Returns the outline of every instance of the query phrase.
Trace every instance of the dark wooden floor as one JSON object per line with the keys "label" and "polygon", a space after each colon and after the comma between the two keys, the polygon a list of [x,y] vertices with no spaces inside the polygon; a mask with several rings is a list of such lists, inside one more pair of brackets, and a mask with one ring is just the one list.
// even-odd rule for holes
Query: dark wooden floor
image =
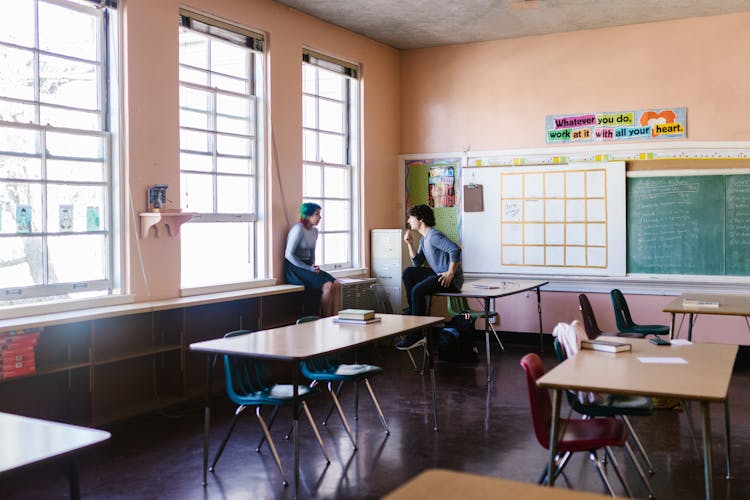
{"label": "dark wooden floor", "polygon": [[[484,361],[474,365],[439,363],[438,374],[440,432],[433,432],[429,377],[413,372],[406,354],[381,345],[365,355],[387,370],[373,382],[392,433],[385,435],[365,391],[361,392],[359,421],[350,420],[361,448],[355,453],[339,421],[333,418],[321,432],[332,461],[327,467],[307,425],[301,425],[301,497],[306,498],[379,498],[423,470],[438,467],[534,483],[546,461],[546,451],[536,442],[531,425],[525,384],[519,360],[530,348],[508,346],[503,354],[494,346],[494,382],[488,391]],[[208,498],[292,498],[293,486],[285,488],[267,445],[257,454],[254,448],[262,432],[251,410],[245,413],[207,487],[201,486],[202,434],[202,406],[197,405],[118,424],[110,429],[114,437],[108,443],[85,454],[80,461],[81,492],[85,498],[203,499]],[[657,498],[686,500],[704,498],[699,405],[693,404],[690,412],[659,411],[652,417],[634,419],[635,426],[650,453],[657,472],[651,479]],[[735,370],[730,390],[734,481],[726,481],[721,407],[715,404],[712,412],[714,476],[716,499],[750,499],[750,397],[750,370]],[[0,498],[67,498],[67,482],[57,469],[50,464],[0,479]],[[565,474],[574,488],[598,492],[604,491],[591,463],[582,454],[570,462]],[[283,463],[292,478],[293,445],[283,439],[291,415],[285,409],[272,430]],[[226,428],[234,408],[226,400],[215,404],[212,437],[212,455]],[[626,464],[628,481],[638,498],[647,496],[631,465]],[[328,411],[329,399],[326,394],[310,405],[317,421]],[[347,413],[353,415],[354,392],[342,395]],[[548,348],[543,357],[548,368],[555,364]],[[557,487],[566,487],[565,481],[559,479]]]}

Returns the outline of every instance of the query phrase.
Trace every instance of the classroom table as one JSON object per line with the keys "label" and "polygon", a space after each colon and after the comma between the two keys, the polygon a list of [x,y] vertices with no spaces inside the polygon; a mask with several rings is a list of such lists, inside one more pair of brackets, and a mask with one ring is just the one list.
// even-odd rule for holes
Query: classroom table
{"label": "classroom table", "polygon": [[0,475],[34,464],[55,460],[67,460],[66,474],[69,482],[69,494],[71,498],[80,498],[80,490],[75,453],[111,438],[110,433],[106,431],[0,412]]}
{"label": "classroom table", "polygon": [[[289,363],[293,388],[294,476],[295,497],[299,497],[299,429],[300,405],[298,401],[299,363],[316,357],[345,351],[391,337],[440,325],[445,320],[441,317],[376,314],[382,321],[365,325],[334,323],[334,317],[231,337],[198,342],[190,345],[192,351],[207,353],[207,386],[204,419],[203,486],[207,485],[207,466],[208,462],[212,368],[218,355],[227,355],[280,360]],[[431,355],[429,361],[432,389],[434,426],[437,431],[437,412],[436,385],[433,360]]]}
{"label": "classroom table", "polygon": [[[694,323],[694,317],[700,314],[734,316],[743,316],[750,330],[750,322],[747,320],[750,315],[750,296],[744,295],[720,294],[706,294],[686,293],[674,299],[663,308],[663,312],[669,312],[671,315],[670,338],[675,338],[675,318],[676,314],[688,314],[688,340],[692,341],[692,331]],[[686,305],[683,300],[691,300],[700,302],[705,304],[693,305]]]}
{"label": "classroom table", "polygon": [[483,300],[483,306],[485,318],[485,338],[487,373],[487,381],[491,382],[492,371],[490,349],[490,322],[489,318],[492,300],[529,291],[535,290],[537,299],[537,310],[539,322],[539,332],[540,350],[543,350],[542,312],[540,288],[550,282],[546,281],[514,280],[506,280],[487,278],[465,281],[460,292],[442,292],[434,294],[438,296],[474,298]]}
{"label": "classroom table", "polygon": [[538,485],[456,471],[441,469],[430,469],[421,473],[384,497],[384,500],[404,500],[425,499],[458,500],[514,499],[535,500],[601,500],[611,498],[600,494],[570,490],[556,489],[552,490]]}
{"label": "classroom table", "polygon": [[[553,389],[552,414],[549,454],[549,485],[554,486],[554,458],[556,454],[562,393],[566,390],[586,391],[671,398],[699,401],[701,405],[704,460],[705,492],[707,500],[713,496],[710,416],[710,402],[721,402],[724,406],[725,446],[726,450],[727,478],[731,478],[731,457],[728,388],[738,347],[734,345],[718,344],[698,344],[663,346],[656,346],[644,339],[613,337],[599,337],[605,339],[632,344],[632,352],[610,353],[583,349],[554,368],[538,380],[538,386]],[[660,358],[665,362],[644,362],[640,360]],[[686,362],[675,363],[678,359]]]}

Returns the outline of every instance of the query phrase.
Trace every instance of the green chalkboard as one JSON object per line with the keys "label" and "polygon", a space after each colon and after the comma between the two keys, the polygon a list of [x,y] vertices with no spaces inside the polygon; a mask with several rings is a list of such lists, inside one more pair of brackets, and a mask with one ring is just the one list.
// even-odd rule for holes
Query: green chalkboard
{"label": "green chalkboard", "polygon": [[629,273],[702,275],[750,275],[750,175],[709,175],[703,176],[640,177],[627,178],[627,260]]}

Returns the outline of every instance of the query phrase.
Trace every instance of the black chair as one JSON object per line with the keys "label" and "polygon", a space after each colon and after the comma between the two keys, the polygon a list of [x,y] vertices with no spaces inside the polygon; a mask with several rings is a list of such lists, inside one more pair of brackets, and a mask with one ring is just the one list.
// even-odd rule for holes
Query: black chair
{"label": "black chair", "polygon": [[669,335],[669,326],[663,325],[646,325],[636,324],[631,317],[627,303],[623,295],[619,289],[613,289],[611,292],[611,297],[614,310],[615,319],[618,330],[622,333],[636,334],[640,336],[653,335]]}
{"label": "black chair", "polygon": [[[654,411],[653,401],[650,397],[622,395],[609,395],[606,401],[602,403],[591,403],[585,404],[580,401],[575,391],[566,390],[569,405],[572,409],[586,418],[609,417],[621,417],[626,427],[647,467],[648,473],[653,474],[653,466],[642,444],[629,419],[632,416],[651,416]],[[635,455],[629,443],[625,441],[625,449],[630,459],[633,463],[649,493],[649,498],[654,498],[654,494],[649,481]],[[556,357],[559,362],[564,361],[567,357],[559,340],[555,338],[553,342]]]}
{"label": "black chair", "polygon": [[[589,339],[593,339],[604,333],[599,327],[591,305],[588,298],[585,294],[579,294],[579,309],[582,315],[584,327],[586,334]],[[643,338],[645,335],[633,333],[614,332],[610,335],[615,335],[623,337],[636,338]]]}
{"label": "black chair", "polygon": [[[218,450],[215,458],[209,470],[213,472],[236,425],[239,414],[249,406],[255,406],[257,418],[262,428],[265,437],[268,441],[273,455],[281,474],[284,486],[289,485],[275,445],[270,435],[270,428],[273,424],[278,408],[282,406],[290,406],[294,403],[293,394],[293,386],[289,384],[275,384],[267,378],[265,363],[249,358],[224,355],[224,363],[227,394],[232,401],[238,405],[227,432]],[[298,398],[305,413],[314,431],[318,443],[327,462],[330,463],[330,458],[326,452],[319,432],[307,405],[306,400],[319,394],[318,389],[302,385],[298,385]],[[271,419],[267,425],[261,414],[262,406],[273,406],[274,410]],[[238,330],[227,333],[224,337],[231,337],[239,335],[250,334],[249,330]],[[256,452],[260,452],[263,438],[256,448]]]}

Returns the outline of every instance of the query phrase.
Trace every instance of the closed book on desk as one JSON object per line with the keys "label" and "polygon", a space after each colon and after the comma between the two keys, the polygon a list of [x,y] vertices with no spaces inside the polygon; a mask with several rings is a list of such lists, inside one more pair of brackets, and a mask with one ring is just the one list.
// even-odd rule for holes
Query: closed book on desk
{"label": "closed book on desk", "polygon": [[611,341],[599,340],[596,339],[592,340],[581,340],[581,348],[606,352],[619,352],[630,351],[632,348],[631,344]]}
{"label": "closed book on desk", "polygon": [[345,324],[352,324],[365,325],[380,322],[382,318],[373,318],[365,320],[361,319],[352,319],[336,317],[333,320],[334,323]]}
{"label": "closed book on desk", "polygon": [[338,317],[342,319],[365,320],[371,319],[375,317],[375,311],[366,309],[346,309],[339,311]]}
{"label": "closed book on desk", "polygon": [[694,299],[683,299],[682,303],[684,307],[688,307],[711,308],[718,308],[720,304],[716,301],[710,301]]}

